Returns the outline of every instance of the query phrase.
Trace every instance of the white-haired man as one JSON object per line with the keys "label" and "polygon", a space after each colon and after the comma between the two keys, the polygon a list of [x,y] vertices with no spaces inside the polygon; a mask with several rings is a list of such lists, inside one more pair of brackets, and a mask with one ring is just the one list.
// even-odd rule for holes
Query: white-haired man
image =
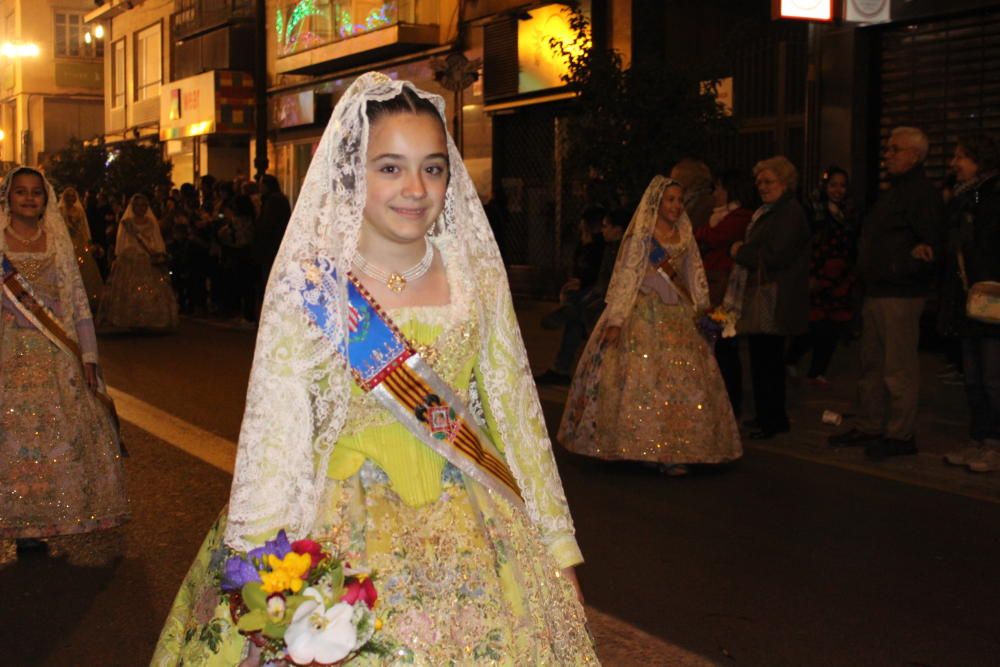
{"label": "white-haired man", "polygon": [[916,453],[915,426],[919,395],[919,323],[926,296],[930,288],[936,248],[940,242],[944,215],[941,195],[924,174],[923,163],[928,153],[928,139],[921,129],[897,126],[892,132],[885,147],[885,164],[891,187],[883,193],[863,225],[858,267],[865,294],[862,313],[863,327],[861,350],[862,372],[858,387],[858,416],[854,428],[829,438],[831,446],[865,445],[866,456],[875,459]]}

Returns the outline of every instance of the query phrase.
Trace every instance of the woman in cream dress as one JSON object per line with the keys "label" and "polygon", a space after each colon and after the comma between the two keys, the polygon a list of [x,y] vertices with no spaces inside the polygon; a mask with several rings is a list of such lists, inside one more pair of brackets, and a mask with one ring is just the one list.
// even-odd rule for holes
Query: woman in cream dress
{"label": "woman in cream dress", "polygon": [[[700,334],[695,320],[709,308],[707,281],[691,226],[683,207],[683,189],[677,181],[658,176],[651,181],[623,239],[606,298],[607,305],[588,342],[573,379],[559,433],[559,442],[572,452],[603,459],[641,461],[660,465],[665,474],[675,475],[687,474],[689,464],[718,464],[741,458],[742,450],[738,429],[711,344]],[[668,257],[672,271],[657,270],[650,260],[654,248]]]}
{"label": "woman in cream dress", "polygon": [[104,294],[100,304],[98,323],[102,328],[172,331],[178,327],[178,306],[168,273],[166,249],[157,220],[149,208],[149,202],[145,195],[136,194],[132,198],[119,224],[115,246],[115,258]]}

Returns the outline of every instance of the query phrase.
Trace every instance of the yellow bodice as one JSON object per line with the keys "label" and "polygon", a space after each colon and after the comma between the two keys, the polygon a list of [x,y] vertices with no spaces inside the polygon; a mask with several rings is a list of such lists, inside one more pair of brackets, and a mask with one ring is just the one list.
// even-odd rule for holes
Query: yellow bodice
{"label": "yellow bodice", "polygon": [[[356,474],[366,460],[371,460],[387,473],[392,488],[407,505],[417,507],[434,502],[440,496],[442,488],[441,479],[446,460],[415,437],[372,397],[354,385],[345,426],[330,456],[328,474],[331,479],[344,480]],[[462,397],[468,396],[480,342],[476,320],[452,316],[452,305],[389,309],[389,314],[401,331],[437,373]]]}

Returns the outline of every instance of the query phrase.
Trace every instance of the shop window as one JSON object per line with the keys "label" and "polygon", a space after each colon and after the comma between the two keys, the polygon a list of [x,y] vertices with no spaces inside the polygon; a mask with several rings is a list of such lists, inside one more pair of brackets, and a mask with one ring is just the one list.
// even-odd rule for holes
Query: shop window
{"label": "shop window", "polygon": [[157,97],[160,91],[162,66],[161,29],[160,24],[156,24],[137,33],[136,37],[135,60],[136,82],[136,101]]}

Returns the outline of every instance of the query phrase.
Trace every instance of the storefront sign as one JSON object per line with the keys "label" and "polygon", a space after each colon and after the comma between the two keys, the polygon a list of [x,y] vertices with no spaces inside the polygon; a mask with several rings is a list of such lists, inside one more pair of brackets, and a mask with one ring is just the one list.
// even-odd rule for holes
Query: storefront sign
{"label": "storefront sign", "polygon": [[845,20],[849,22],[854,22],[867,24],[882,23],[891,21],[891,4],[890,0],[846,0],[845,9]]}
{"label": "storefront sign", "polygon": [[575,47],[570,46],[576,37],[576,33],[569,24],[571,13],[567,6],[560,4],[553,4],[540,7],[529,11],[530,19],[517,21],[517,42],[519,72],[518,93],[527,93],[565,86],[562,76],[569,72],[564,56],[551,46],[551,40],[558,40],[571,52]]}
{"label": "storefront sign", "polygon": [[211,71],[170,83],[160,98],[160,140],[164,141],[215,133],[250,134],[253,129],[253,86],[251,78],[244,73],[224,71]]}
{"label": "storefront sign", "polygon": [[103,63],[74,63],[56,62],[55,67],[55,80],[58,87],[91,89],[96,90],[103,90]]}
{"label": "storefront sign", "polygon": [[720,105],[722,115],[728,116],[732,116],[733,112],[733,100],[734,98],[733,77],[725,77],[714,82],[710,81],[703,81],[701,84],[701,90],[704,95],[713,92],[713,82],[716,102]]}
{"label": "storefront sign", "polygon": [[772,19],[801,19],[817,21],[832,21],[834,17],[834,0],[772,0]]}

